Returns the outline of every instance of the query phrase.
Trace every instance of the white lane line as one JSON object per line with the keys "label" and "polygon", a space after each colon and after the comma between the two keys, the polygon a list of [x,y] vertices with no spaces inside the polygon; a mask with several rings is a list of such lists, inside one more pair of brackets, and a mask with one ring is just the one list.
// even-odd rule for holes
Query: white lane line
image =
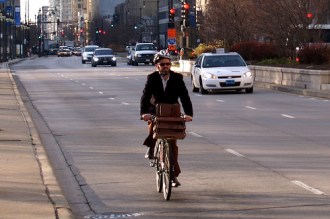
{"label": "white lane line", "polygon": [[222,100],[218,99],[220,100],[215,100],[218,102],[222,102],[222,103],[226,101]]}
{"label": "white lane line", "polygon": [[281,116],[288,118],[293,118],[291,119],[295,118],[295,117],[285,114],[281,114]]}
{"label": "white lane line", "polygon": [[190,134],[196,137],[200,137],[198,138],[204,137],[194,132],[187,132]]}
{"label": "white lane line", "polygon": [[252,109],[252,110],[256,110],[256,108],[249,106],[245,106],[245,108]]}
{"label": "white lane line", "polygon": [[83,83],[82,82],[82,86],[85,86],[87,84]]}
{"label": "white lane line", "polygon": [[80,82],[76,80],[75,82],[78,83]]}
{"label": "white lane line", "polygon": [[99,95],[103,95],[103,92],[101,91],[97,93],[101,94]]}
{"label": "white lane line", "polygon": [[113,100],[116,98],[111,97],[108,99]]}
{"label": "white lane line", "polygon": [[92,90],[95,88],[93,87],[88,87]]}
{"label": "white lane line", "polygon": [[194,94],[197,96],[201,97],[203,95],[199,94]]}
{"label": "white lane line", "polygon": [[240,157],[246,157],[244,155],[240,154],[241,153],[234,151],[236,150],[229,149],[225,149],[226,152],[227,150],[227,152],[237,156]]}
{"label": "white lane line", "polygon": [[129,105],[129,103],[125,102],[120,102],[124,105]]}
{"label": "white lane line", "polygon": [[325,195],[325,193],[321,191],[306,184],[300,181],[294,180],[292,181],[290,181],[294,184],[311,192],[317,195]]}

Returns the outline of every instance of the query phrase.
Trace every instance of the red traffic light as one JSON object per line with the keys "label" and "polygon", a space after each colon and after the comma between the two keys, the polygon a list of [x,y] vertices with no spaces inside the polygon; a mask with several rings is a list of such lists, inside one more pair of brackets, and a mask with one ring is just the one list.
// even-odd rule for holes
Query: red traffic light
{"label": "red traffic light", "polygon": [[173,14],[171,15],[175,14],[175,9],[173,8],[171,8],[169,12],[171,13],[169,14]]}
{"label": "red traffic light", "polygon": [[309,19],[313,18],[313,14],[311,13],[307,13],[306,17],[307,15],[307,19],[308,17]]}
{"label": "red traffic light", "polygon": [[185,3],[183,7],[184,7],[185,10],[188,10],[190,7],[191,6],[187,3]]}

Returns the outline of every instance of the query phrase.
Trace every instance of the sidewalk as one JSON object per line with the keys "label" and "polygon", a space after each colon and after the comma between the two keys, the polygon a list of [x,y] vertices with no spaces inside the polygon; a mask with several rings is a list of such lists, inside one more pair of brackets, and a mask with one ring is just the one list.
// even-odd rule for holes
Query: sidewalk
{"label": "sidewalk", "polygon": [[8,63],[0,63],[0,219],[7,219],[21,218],[28,219],[73,219],[68,203],[65,199],[49,164],[45,152],[29,115],[22,101],[19,93],[8,68]]}

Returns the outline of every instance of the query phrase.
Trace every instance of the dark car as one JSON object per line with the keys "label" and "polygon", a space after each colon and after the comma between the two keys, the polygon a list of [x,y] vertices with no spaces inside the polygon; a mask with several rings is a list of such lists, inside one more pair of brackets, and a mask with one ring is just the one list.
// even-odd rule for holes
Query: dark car
{"label": "dark car", "polygon": [[114,53],[112,49],[108,48],[99,48],[94,50],[91,62],[92,67],[96,67],[98,65],[107,65],[116,66],[116,58]]}

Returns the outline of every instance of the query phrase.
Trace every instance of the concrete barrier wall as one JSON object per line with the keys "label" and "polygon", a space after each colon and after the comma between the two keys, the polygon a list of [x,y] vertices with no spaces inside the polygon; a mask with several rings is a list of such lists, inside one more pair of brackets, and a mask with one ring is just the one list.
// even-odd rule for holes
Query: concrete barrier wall
{"label": "concrete barrier wall", "polygon": [[[281,85],[291,86],[299,88],[307,89],[322,90],[330,90],[330,70],[308,70],[304,69],[284,68],[272,67],[258,66],[250,65],[249,67],[254,74],[256,82],[260,82]],[[186,60],[179,60],[180,66],[177,71],[185,73],[190,73],[194,64],[194,61]]]}
{"label": "concrete barrier wall", "polygon": [[326,90],[330,89],[330,70],[308,70],[304,69],[282,68],[271,67],[257,66],[249,66],[253,72],[255,77],[255,81],[262,82],[270,83],[274,84],[291,86],[306,89],[322,90]]}

